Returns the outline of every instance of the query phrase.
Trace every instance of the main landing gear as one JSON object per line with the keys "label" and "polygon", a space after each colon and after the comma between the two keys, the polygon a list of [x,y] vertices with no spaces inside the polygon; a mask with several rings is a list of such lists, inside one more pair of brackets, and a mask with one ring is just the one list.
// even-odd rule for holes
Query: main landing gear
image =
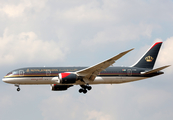
{"label": "main landing gear", "polygon": [[18,87],[17,90],[19,93],[20,89],[20,88],[18,84],[15,84],[16,87]]}
{"label": "main landing gear", "polygon": [[87,90],[91,90],[93,88],[91,86],[87,85],[79,85],[83,88],[79,89],[79,93],[82,93],[82,91],[85,95],[87,92]]}

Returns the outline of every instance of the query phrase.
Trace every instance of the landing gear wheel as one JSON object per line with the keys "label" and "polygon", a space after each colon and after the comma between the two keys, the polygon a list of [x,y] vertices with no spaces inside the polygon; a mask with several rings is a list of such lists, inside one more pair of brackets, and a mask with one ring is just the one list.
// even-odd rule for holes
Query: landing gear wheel
{"label": "landing gear wheel", "polygon": [[17,90],[19,93],[20,89],[19,84],[17,84],[13,85],[17,87]]}
{"label": "landing gear wheel", "polygon": [[83,91],[83,89],[79,89],[79,93],[82,93]]}
{"label": "landing gear wheel", "polygon": [[79,89],[79,93],[82,93],[82,91],[85,95],[87,92],[87,90],[85,89],[81,89],[83,88]]}
{"label": "landing gear wheel", "polygon": [[83,92],[85,95],[87,92],[87,90],[91,90],[92,89],[91,85],[90,87],[88,83],[87,85],[79,85],[81,86],[81,90],[80,88],[79,91],[81,94]]}
{"label": "landing gear wheel", "polygon": [[83,93],[86,94],[87,92],[86,88],[85,90],[84,88]]}
{"label": "landing gear wheel", "polygon": [[87,89],[90,90],[93,88],[91,86],[87,86]]}
{"label": "landing gear wheel", "polygon": [[17,88],[17,91],[20,91],[20,88]]}

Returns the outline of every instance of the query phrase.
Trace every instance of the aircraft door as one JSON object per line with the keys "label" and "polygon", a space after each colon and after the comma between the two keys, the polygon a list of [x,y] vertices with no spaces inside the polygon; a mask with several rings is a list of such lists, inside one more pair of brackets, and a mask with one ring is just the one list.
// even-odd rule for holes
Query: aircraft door
{"label": "aircraft door", "polygon": [[50,76],[51,74],[51,72],[48,68],[46,71],[46,76]]}
{"label": "aircraft door", "polygon": [[130,69],[127,70],[127,75],[131,76],[132,74],[132,70]]}
{"label": "aircraft door", "polygon": [[24,70],[19,70],[19,76],[24,76]]}

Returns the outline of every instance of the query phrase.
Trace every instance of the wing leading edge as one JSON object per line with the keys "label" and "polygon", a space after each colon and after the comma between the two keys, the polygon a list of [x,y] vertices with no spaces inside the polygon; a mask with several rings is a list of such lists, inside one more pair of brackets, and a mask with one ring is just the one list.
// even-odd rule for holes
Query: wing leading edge
{"label": "wing leading edge", "polygon": [[102,62],[95,65],[82,70],[76,71],[76,73],[78,76],[82,76],[85,83],[89,83],[89,81],[93,81],[98,74],[102,71],[104,70],[111,65],[115,63],[115,61],[119,59],[126,54],[131,51],[135,49],[134,48],[129,50],[128,50],[117,55],[113,57]]}

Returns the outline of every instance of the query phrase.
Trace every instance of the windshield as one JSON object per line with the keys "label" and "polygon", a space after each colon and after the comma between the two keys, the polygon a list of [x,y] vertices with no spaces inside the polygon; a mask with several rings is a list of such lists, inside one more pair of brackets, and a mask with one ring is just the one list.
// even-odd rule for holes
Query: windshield
{"label": "windshield", "polygon": [[12,74],[12,72],[10,72],[5,76],[8,76]]}
{"label": "windshield", "polygon": [[9,72],[6,76],[16,75],[20,72],[16,71],[11,71],[13,72]]}
{"label": "windshield", "polygon": [[17,71],[13,71],[12,74],[14,75],[16,75],[20,72]]}

